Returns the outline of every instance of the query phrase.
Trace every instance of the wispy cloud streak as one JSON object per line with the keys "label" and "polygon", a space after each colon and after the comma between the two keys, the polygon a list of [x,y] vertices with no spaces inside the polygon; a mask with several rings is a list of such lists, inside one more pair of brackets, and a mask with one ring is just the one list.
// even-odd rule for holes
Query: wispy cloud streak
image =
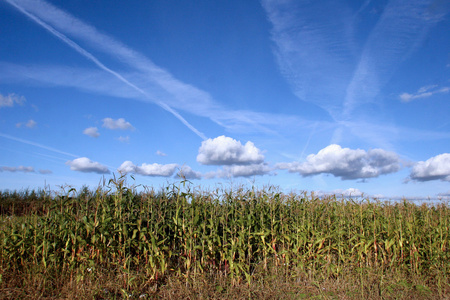
{"label": "wispy cloud streak", "polygon": [[[60,66],[55,66],[29,65],[25,66],[4,62],[0,62],[0,81],[5,82],[23,82],[27,84],[42,84],[50,86],[63,86],[75,88],[90,92],[117,97],[136,100],[145,101],[150,100],[143,97],[135,90],[126,85],[118,85],[116,78],[109,74],[96,69],[91,69]],[[216,103],[212,106],[207,104],[199,104],[187,105],[186,108],[173,102],[171,105],[177,106],[178,109],[183,110],[198,116],[206,117],[231,132],[262,133],[273,135],[278,135],[279,132],[285,132],[287,127],[291,131],[296,129],[308,128],[312,128],[315,123],[300,118],[296,116],[291,115],[257,112],[249,110],[230,110]],[[139,85],[149,85],[147,77],[143,73],[133,73],[127,73],[126,76],[135,79],[134,81],[139,81]],[[328,122],[320,122],[322,127],[328,127],[332,124]],[[161,98],[167,99],[163,94]]]}
{"label": "wispy cloud streak", "polygon": [[413,94],[407,93],[402,93],[399,97],[401,101],[405,103],[414,100],[422,98],[427,98],[432,96],[436,94],[445,93],[446,93],[450,92],[450,87],[448,87],[436,88],[439,86],[435,85],[433,85],[429,86],[422,87],[417,91],[418,92]]}
{"label": "wispy cloud streak", "polygon": [[262,4],[272,25],[272,38],[276,46],[274,53],[282,73],[291,85],[294,92],[301,99],[315,104],[326,110],[337,120],[347,119],[357,106],[371,102],[401,63],[411,55],[422,43],[430,29],[448,13],[448,8],[432,0],[390,0],[363,45],[356,40],[357,26],[362,14],[372,7],[370,1],[366,1],[355,14],[343,1],[330,0],[323,2],[262,0]]}
{"label": "wispy cloud streak", "polygon": [[70,153],[59,150],[55,148],[50,147],[37,143],[19,138],[11,136],[6,134],[0,133],[0,137],[1,137],[18,142],[30,145],[43,149],[57,153],[65,155],[71,157],[77,157],[79,156]]}
{"label": "wispy cloud streak", "polygon": [[[108,71],[104,74],[91,70],[76,68],[41,66],[19,66],[5,63],[1,63],[4,67],[0,76],[5,80],[29,80],[43,82],[52,85],[63,85],[115,96],[156,103],[176,116],[180,121],[184,120],[175,109],[187,112],[199,116],[208,118],[217,124],[231,131],[248,132],[255,131],[270,134],[276,134],[279,126],[283,126],[280,131],[284,132],[286,127],[296,126],[298,128],[304,127],[307,122],[297,117],[290,116],[229,109],[217,102],[206,92],[175,78],[167,71],[157,66],[147,57],[123,44],[111,37],[101,33],[95,28],[74,17],[58,8],[44,1],[16,0],[7,0],[29,13],[63,35],[68,39],[67,35],[81,40],[85,44],[113,58],[115,63],[122,64],[125,68],[119,75],[130,83],[121,86],[116,83],[117,77],[113,72]],[[197,130],[188,123],[183,123],[192,130]],[[139,88],[134,89],[133,85]],[[203,138],[203,134],[198,132]]]}
{"label": "wispy cloud streak", "polygon": [[[43,145],[38,143],[23,139],[12,136],[6,134],[0,133],[0,137],[1,137],[18,142],[36,147],[56,153],[75,158],[79,158],[81,156],[66,152],[65,152],[55,148]],[[52,161],[62,160],[64,160],[63,159],[49,155],[41,154],[37,155],[46,156],[50,158],[54,160]],[[106,165],[105,166],[109,168],[114,169],[113,167]]]}
{"label": "wispy cloud streak", "polygon": [[448,11],[446,7],[437,7],[438,3],[432,0],[393,0],[388,3],[376,25],[370,34],[368,39],[364,46],[359,62],[355,70],[353,77],[348,86],[345,99],[343,114],[344,118],[349,118],[354,110],[359,106],[363,104],[373,102],[380,90],[390,79],[400,64],[404,61],[421,45],[429,30],[443,18]]}
{"label": "wispy cloud streak", "polygon": [[345,88],[352,76],[352,66],[356,61],[353,55],[355,44],[351,35],[352,29],[352,11],[343,3],[333,0],[317,2],[305,1],[289,1],[263,0],[262,4],[272,25],[272,38],[275,44],[275,56],[282,73],[290,84],[295,94],[302,100],[313,103],[324,109],[333,116],[342,109],[342,100],[345,94]]}
{"label": "wispy cloud streak", "polygon": [[[107,67],[94,56],[62,33],[58,31],[43,21],[38,17],[28,11],[22,6],[14,1],[6,0],[9,3],[32,20],[41,26],[82,55],[91,61],[103,70],[111,74],[124,83],[148,98],[151,98],[146,92],[125,78],[117,72]],[[159,106],[172,114],[191,130],[200,137],[205,140],[206,136],[189,123],[177,112],[164,102],[152,99]],[[44,6],[40,7],[34,5],[42,3],[39,1],[34,1],[26,8],[35,8],[38,13],[42,14],[41,10]],[[29,1],[16,1],[22,4],[30,4]],[[51,7],[50,4],[44,4]],[[73,23],[71,28],[75,27]],[[52,9],[56,11],[56,8]]]}
{"label": "wispy cloud streak", "polygon": [[[449,6],[440,1],[426,0],[389,0],[384,7],[367,0],[358,8],[352,8],[344,1],[323,1],[319,2],[286,0],[287,1],[267,0],[260,0],[273,27],[271,32],[274,45],[274,55],[281,72],[299,99],[313,103],[327,111],[334,118],[336,130],[332,141],[338,143],[345,137],[344,133],[350,133],[357,137],[376,145],[391,148],[393,139],[380,133],[387,130],[377,125],[374,114],[367,116],[367,110],[361,109],[365,104],[376,104],[378,94],[402,63],[421,46],[428,33],[449,11]],[[395,136],[410,135],[411,130],[390,124],[394,128]],[[361,40],[359,34],[367,29],[368,35],[367,40]],[[380,15],[373,14],[375,4]],[[434,132],[433,137],[444,136]],[[370,17],[370,22],[364,17]],[[368,119],[373,120],[372,125]]]}

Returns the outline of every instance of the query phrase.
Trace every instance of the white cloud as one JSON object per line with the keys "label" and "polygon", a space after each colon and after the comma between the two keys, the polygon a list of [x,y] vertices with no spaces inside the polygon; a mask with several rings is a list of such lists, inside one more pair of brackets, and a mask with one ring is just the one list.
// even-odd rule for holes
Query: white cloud
{"label": "white cloud", "polygon": [[151,164],[145,164],[145,163],[140,166],[136,166],[136,173],[147,176],[160,176],[167,177],[172,176],[178,166],[177,164],[166,164],[164,165],[155,163]]}
{"label": "white cloud", "polygon": [[[176,79],[172,74],[156,65],[148,58],[111,37],[106,35],[79,19],[45,1],[19,1],[11,4],[34,21],[79,53],[96,64],[102,71],[63,67],[35,66],[23,66],[1,63],[2,72],[0,76],[7,79],[32,80],[59,85],[71,86],[87,90],[92,90],[105,94],[152,102],[171,113],[196,134],[205,139],[207,138],[183,118],[175,109],[181,110],[205,117],[228,129],[239,131],[243,129],[270,132],[266,125],[288,127],[292,124],[300,128],[306,122],[294,116],[258,113],[247,111],[231,111],[212,99],[211,95],[204,91]],[[120,73],[109,68],[90,52],[73,41],[68,37],[74,37],[95,50],[103,52],[125,64],[129,67],[130,73]],[[117,84],[118,79],[124,84]],[[286,124],[286,119],[290,119],[289,124]]]}
{"label": "white cloud", "polygon": [[111,118],[104,118],[103,120],[103,124],[102,126],[108,129],[116,130],[120,129],[121,130],[133,130],[134,128],[129,122],[125,121],[125,119],[124,118],[120,118],[116,120]]}
{"label": "white cloud", "polygon": [[70,169],[74,171],[78,171],[88,173],[109,174],[110,172],[107,166],[105,166],[97,162],[92,161],[86,157],[82,157],[76,159],[67,161],[66,164],[70,166]]}
{"label": "white cloud", "polygon": [[356,188],[349,188],[345,190],[339,189],[337,189],[333,191],[333,194],[342,196],[347,197],[359,197],[363,196],[363,192]]}
{"label": "white cloud", "polygon": [[156,154],[159,156],[167,156],[167,154],[163,152],[158,150],[157,152],[156,150]]}
{"label": "white cloud", "polygon": [[313,193],[321,197],[325,196],[334,196],[334,195],[338,197],[340,196],[345,197],[362,197],[364,193],[359,190],[360,189],[354,188],[349,188],[345,190],[341,189],[337,189],[330,192],[320,191],[316,191]]}
{"label": "white cloud", "polygon": [[223,178],[236,177],[245,177],[260,176],[268,174],[273,170],[267,164],[261,163],[262,164],[239,165],[224,166],[222,170],[209,174],[208,177],[212,177],[212,175]]}
{"label": "white cloud", "polygon": [[41,174],[51,174],[54,173],[50,170],[44,169],[40,169],[39,172]]}
{"label": "white cloud", "polygon": [[0,108],[3,107],[10,107],[14,106],[15,103],[22,105],[24,104],[26,100],[25,97],[21,96],[18,96],[13,93],[3,96],[1,93],[0,96]]}
{"label": "white cloud", "polygon": [[249,141],[244,145],[239,141],[222,135],[216,138],[203,141],[198,153],[197,160],[200,163],[206,165],[223,165],[224,167],[220,170],[206,174],[205,175],[206,178],[221,177],[219,178],[240,177],[248,177],[268,174],[273,170],[268,165],[264,163],[264,156],[258,148],[253,143]]}
{"label": "white cloud", "polygon": [[164,165],[155,163],[149,164],[144,163],[139,166],[135,165],[130,161],[125,161],[118,169],[119,172],[124,173],[134,173],[146,176],[154,176],[169,177],[173,175],[175,171],[178,166],[177,164],[166,164]]}
{"label": "white cloud", "polygon": [[354,68],[347,66],[354,61],[350,51],[354,46],[352,37],[347,34],[352,22],[353,12],[341,1],[326,0],[321,2],[313,1],[284,1],[262,0],[262,5],[266,12],[268,19],[272,24],[271,37],[275,44],[274,54],[282,74],[290,84],[295,95],[302,100],[311,102],[323,108],[331,113],[343,104],[338,99],[344,99],[347,84],[350,79]]}
{"label": "white cloud", "polygon": [[[181,93],[190,92],[190,86],[185,84],[180,84],[175,80],[165,71],[156,67],[153,63],[127,47],[111,38],[98,32],[95,28],[90,26],[49,4],[44,1],[39,1],[32,3],[25,1],[16,2],[12,1],[7,2],[13,6],[32,20],[55,36],[74,50],[95,64],[99,68],[108,73],[145,98],[152,101],[164,109],[172,114],[191,130],[203,139],[207,138],[200,132],[185,120],[182,116],[166,103],[161,101],[159,96],[155,99],[144,90],[128,80],[120,73],[109,68],[90,52],[69,38],[68,34],[73,35],[87,42],[99,50],[112,54],[117,57],[123,62],[130,64],[136,68],[143,70],[147,73],[147,77],[151,77],[155,76],[154,72],[158,73],[156,80],[150,80],[157,82],[162,88],[173,88],[172,92]],[[174,87],[172,87],[172,83],[178,84]]]}
{"label": "white cloud", "polygon": [[429,5],[420,0],[410,0],[408,1],[388,1],[376,23],[365,42],[364,47],[354,73],[352,80],[348,86],[344,106],[344,116],[350,117],[357,107],[366,103],[373,103],[382,88],[390,79],[394,74],[399,65],[415,52],[425,40],[427,34],[439,21],[444,20],[447,10],[444,6],[440,9],[430,10]]}
{"label": "white cloud", "polygon": [[437,194],[438,197],[450,197],[450,189],[448,192],[440,193]]}
{"label": "white cloud", "polygon": [[373,103],[381,89],[393,75],[398,66],[421,45],[430,29],[438,22],[444,19],[448,9],[444,8],[432,10],[429,9],[428,1],[414,0],[406,1],[388,1],[381,11],[381,15],[376,20],[363,44],[359,43],[356,33],[362,19],[368,17],[374,1],[364,1],[357,12],[344,2],[331,0],[319,1],[295,1],[261,0],[262,5],[272,26],[271,34],[275,45],[274,54],[282,74],[292,87],[294,94],[302,100],[312,102],[328,111],[337,120],[352,116],[352,113],[362,105]]}
{"label": "white cloud", "polygon": [[424,93],[430,90],[431,89],[433,89],[437,87],[437,85],[427,85],[429,86],[424,86],[419,89],[418,92],[419,93]]}
{"label": "white cloud", "polygon": [[17,123],[16,126],[18,128],[22,128],[20,127],[24,126],[31,129],[32,128],[36,127],[37,126],[37,122],[31,119],[25,123]]}
{"label": "white cloud", "polygon": [[11,167],[4,166],[0,167],[0,172],[6,171],[11,172],[23,172],[28,173],[35,172],[34,168],[30,166],[28,167],[23,166],[15,167]]}
{"label": "white cloud", "polygon": [[[103,72],[92,69],[77,68],[73,67],[33,65],[23,66],[4,62],[0,62],[0,82],[5,81],[16,81],[26,83],[32,82],[46,85],[48,84],[60,86],[69,87],[116,97],[153,102],[128,87],[124,85],[118,85],[114,78]],[[177,99],[171,99],[174,97],[166,93],[163,98],[168,100],[168,104],[177,109],[210,119],[217,124],[233,132],[263,132],[269,134],[274,134],[278,131],[283,132],[288,128],[291,130],[295,129],[315,126],[316,121],[312,122],[292,115],[256,112],[245,110],[230,110],[216,102],[210,102],[199,100],[196,95],[189,96],[186,92],[185,95],[189,100]],[[137,81],[142,82],[142,85],[149,86],[155,82],[149,82],[147,74],[127,74],[127,77],[137,77]],[[328,122],[321,122],[321,126],[333,126]],[[153,91],[149,89],[145,91],[151,95]],[[156,98],[162,98],[158,95],[153,96]],[[189,101],[192,97],[196,102]]]}
{"label": "white cloud", "polygon": [[98,133],[98,128],[96,127],[88,127],[90,128],[86,128],[83,132],[83,134],[88,135],[88,136],[96,138],[100,136],[99,131]]}
{"label": "white cloud", "polygon": [[359,149],[354,150],[347,148],[342,148],[338,145],[332,144],[321,150],[316,154],[311,154],[306,158],[306,162],[301,163],[297,162],[276,164],[279,169],[286,169],[290,172],[297,172],[304,176],[309,176],[324,173],[328,173],[345,180],[370,178],[385,174],[396,172],[401,168],[399,158],[397,154],[380,149],[374,149],[367,151]]}
{"label": "white cloud", "polygon": [[409,102],[413,100],[423,98],[427,98],[440,93],[447,93],[450,91],[450,87],[448,87],[436,88],[439,86],[435,85],[431,85],[429,86],[425,86],[420,88],[415,94],[403,93],[399,96],[400,100],[403,102]]}
{"label": "white cloud", "polygon": [[[200,179],[202,178],[202,174],[199,172],[192,170],[192,168],[188,166],[183,166],[177,174],[176,176],[180,178],[185,177],[183,178],[190,179]],[[181,175],[183,176],[180,176]]]}
{"label": "white cloud", "polygon": [[264,162],[264,157],[259,149],[255,147],[253,143],[249,141],[243,146],[240,141],[222,135],[216,138],[203,141],[198,153],[197,160],[200,163],[206,165],[246,165]]}
{"label": "white cloud", "polygon": [[412,100],[414,96],[413,94],[405,93],[401,93],[403,94],[399,95],[400,100],[403,102],[408,102]]}
{"label": "white cloud", "polygon": [[28,128],[34,128],[37,124],[38,123],[31,119],[24,125]]}
{"label": "white cloud", "polygon": [[130,161],[126,161],[121,164],[121,165],[117,170],[121,173],[125,174],[130,173],[134,173],[136,169],[136,166]]}
{"label": "white cloud", "polygon": [[410,178],[417,181],[424,181],[437,180],[450,181],[450,153],[444,153],[433,157],[425,161],[420,161],[416,163],[413,167],[411,171]]}

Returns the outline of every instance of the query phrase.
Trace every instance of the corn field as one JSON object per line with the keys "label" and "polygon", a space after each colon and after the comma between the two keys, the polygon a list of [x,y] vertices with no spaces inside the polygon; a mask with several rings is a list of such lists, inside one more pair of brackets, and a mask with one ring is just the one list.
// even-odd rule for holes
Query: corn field
{"label": "corn field", "polygon": [[[62,276],[76,282],[82,282],[106,272],[116,279],[120,296],[132,298],[132,290],[151,286],[172,276],[188,278],[210,274],[219,274],[227,278],[230,285],[244,284],[251,286],[259,275],[276,271],[277,276],[288,282],[295,282],[314,274],[320,274],[321,278],[338,279],[351,273],[357,278],[366,276],[371,269],[382,275],[400,273],[423,279],[418,287],[441,294],[449,290],[450,260],[450,210],[448,204],[418,206],[406,201],[399,203],[372,202],[368,200],[339,199],[335,197],[321,198],[305,194],[282,194],[274,186],[260,190],[239,188],[206,192],[197,190],[185,182],[157,191],[146,188],[144,192],[137,193],[134,187],[127,187],[125,177],[111,180],[106,187],[93,192],[85,189],[79,193],[72,189],[54,197],[44,192],[34,195],[33,205],[23,205],[18,208],[20,201],[7,201],[12,196],[5,191],[0,195],[2,213],[0,227],[0,282],[5,289],[17,274],[47,274],[48,281]],[[364,287],[361,287],[360,296],[365,296]]]}

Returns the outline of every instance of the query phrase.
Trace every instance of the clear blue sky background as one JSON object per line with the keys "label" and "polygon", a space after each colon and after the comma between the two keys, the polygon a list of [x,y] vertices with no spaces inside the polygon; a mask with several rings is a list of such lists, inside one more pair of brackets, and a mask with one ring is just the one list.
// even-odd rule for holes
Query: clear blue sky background
{"label": "clear blue sky background", "polygon": [[220,183],[233,184],[275,185],[286,191],[306,191],[386,197],[438,198],[450,196],[450,3],[443,0],[339,1],[243,1],[239,0],[195,1],[61,1],[1,0],[0,5],[0,189],[44,188],[44,183],[54,190],[61,185],[96,187],[102,177],[109,178],[118,172],[134,174],[137,184],[158,187],[176,181],[179,170],[196,185],[210,188]]}

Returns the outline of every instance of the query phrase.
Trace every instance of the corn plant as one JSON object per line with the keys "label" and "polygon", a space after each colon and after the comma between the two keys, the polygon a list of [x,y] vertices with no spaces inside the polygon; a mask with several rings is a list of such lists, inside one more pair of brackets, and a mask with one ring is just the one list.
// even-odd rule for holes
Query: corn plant
{"label": "corn plant", "polygon": [[362,274],[368,267],[383,273],[397,270],[420,276],[434,276],[443,282],[450,274],[450,210],[447,204],[417,206],[406,201],[394,203],[371,201],[367,199],[357,202],[351,199],[319,198],[312,194],[283,194],[272,186],[262,190],[238,188],[205,192],[194,188],[186,181],[156,191],[147,187],[139,194],[134,186],[128,186],[125,177],[110,179],[109,184],[94,191],[83,189],[78,194],[74,188],[52,197],[47,193],[29,193],[22,196],[32,198],[35,203],[14,216],[13,202],[8,195],[16,199],[18,194],[0,194],[2,209],[0,240],[0,264],[2,277],[32,269],[54,275],[71,274],[81,280],[101,270],[108,270],[119,277],[124,291],[131,290],[140,276],[152,283],[174,274],[190,278],[199,274],[222,274],[235,283],[247,281],[250,285],[255,274],[272,270],[287,280],[318,272],[324,277],[337,278],[345,272],[354,270]]}

